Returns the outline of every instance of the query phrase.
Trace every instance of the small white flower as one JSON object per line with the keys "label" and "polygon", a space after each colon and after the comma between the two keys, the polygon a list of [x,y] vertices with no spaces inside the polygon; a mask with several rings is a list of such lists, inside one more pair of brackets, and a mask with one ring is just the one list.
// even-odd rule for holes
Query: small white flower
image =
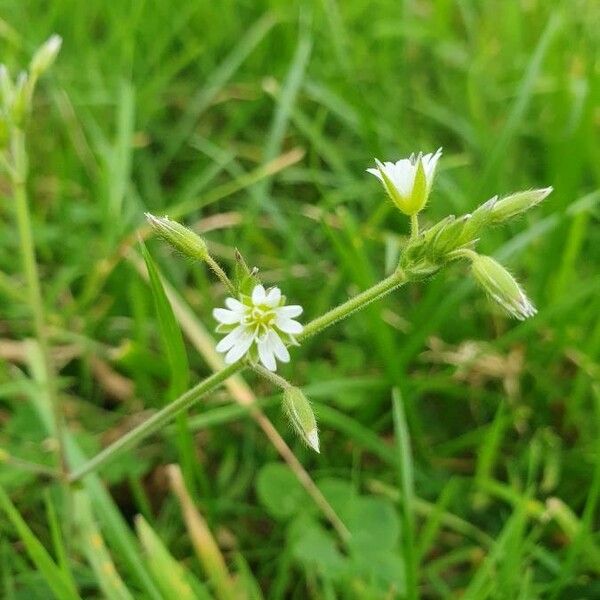
{"label": "small white flower", "polygon": [[258,358],[265,367],[272,371],[276,371],[276,359],[282,362],[289,362],[290,357],[286,344],[297,344],[293,336],[302,332],[303,326],[293,318],[298,317],[304,310],[298,305],[287,306],[279,288],[274,287],[266,291],[261,284],[255,286],[250,297],[242,294],[238,300],[230,297],[225,300],[226,308],[215,308],[212,315],[220,323],[217,328],[217,332],[228,334],[217,344],[217,351],[225,353],[225,362],[230,365],[249,353],[252,359]]}
{"label": "small white flower", "polygon": [[375,158],[377,168],[366,169],[380,180],[391,199],[401,211],[408,215],[413,215],[422,210],[426,203],[432,186],[437,163],[442,153],[441,147],[435,153],[412,155],[408,158],[402,159],[395,163],[389,162],[382,163]]}

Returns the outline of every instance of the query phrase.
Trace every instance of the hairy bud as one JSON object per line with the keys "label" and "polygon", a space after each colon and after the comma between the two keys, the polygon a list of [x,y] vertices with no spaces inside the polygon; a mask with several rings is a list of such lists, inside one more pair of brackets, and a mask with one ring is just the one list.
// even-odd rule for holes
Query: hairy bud
{"label": "hairy bud", "polygon": [[62,38],[58,35],[54,34],[39,48],[33,57],[30,64],[30,71],[33,77],[37,77],[43,74],[54,62],[62,44]]}
{"label": "hairy bud", "polygon": [[535,315],[537,311],[517,282],[504,266],[491,257],[473,253],[471,266],[473,276],[486,293],[510,315],[517,319],[522,320]]}
{"label": "hairy bud", "polygon": [[318,429],[314,413],[312,409],[309,401],[301,390],[296,387],[291,386],[285,389],[283,399],[283,408],[290,421],[293,428],[306,444],[318,453],[320,452],[319,445]]}
{"label": "hairy bud", "polygon": [[553,190],[552,186],[545,188],[523,191],[502,198],[495,203],[491,211],[491,224],[500,224],[520,215],[541,203]]}
{"label": "hairy bud", "polygon": [[194,259],[204,261],[209,257],[207,246],[203,239],[186,227],[175,221],[171,220],[167,217],[157,217],[147,212],[145,215],[150,225],[155,232],[159,236],[176,250],[188,257]]}

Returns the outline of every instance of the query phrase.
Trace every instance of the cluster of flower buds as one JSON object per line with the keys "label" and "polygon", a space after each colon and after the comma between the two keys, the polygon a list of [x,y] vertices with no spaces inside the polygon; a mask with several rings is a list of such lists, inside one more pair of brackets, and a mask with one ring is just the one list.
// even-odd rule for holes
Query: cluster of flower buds
{"label": "cluster of flower buds", "polygon": [[[474,249],[484,230],[489,227],[502,224],[526,212],[540,203],[552,192],[552,187],[516,192],[503,198],[494,197],[480,206],[472,213],[457,217],[451,215],[420,233],[413,232],[404,248],[399,266],[413,280],[429,277],[450,261],[465,258],[471,261],[474,278],[490,297],[511,316],[521,319],[533,316],[537,312],[512,276],[505,268],[492,258],[478,255]],[[425,207],[431,190],[437,162],[441,155],[441,148],[435,154],[412,155],[395,163],[376,161],[377,169],[367,169],[380,180],[388,196],[400,211],[413,218]]]}
{"label": "cluster of flower buds", "polygon": [[31,108],[32,97],[38,78],[46,72],[54,62],[62,44],[61,36],[53,35],[35,53],[30,63],[28,71],[21,71],[14,82],[4,64],[0,65],[0,144],[3,148],[9,137],[11,127],[22,128]]}

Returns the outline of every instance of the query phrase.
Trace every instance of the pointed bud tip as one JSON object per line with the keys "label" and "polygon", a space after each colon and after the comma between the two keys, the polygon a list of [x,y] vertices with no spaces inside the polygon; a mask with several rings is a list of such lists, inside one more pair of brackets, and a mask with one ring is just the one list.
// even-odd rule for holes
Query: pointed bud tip
{"label": "pointed bud tip", "polygon": [[313,430],[307,433],[307,441],[309,446],[316,452],[320,454],[319,440],[318,431],[317,429],[313,429]]}

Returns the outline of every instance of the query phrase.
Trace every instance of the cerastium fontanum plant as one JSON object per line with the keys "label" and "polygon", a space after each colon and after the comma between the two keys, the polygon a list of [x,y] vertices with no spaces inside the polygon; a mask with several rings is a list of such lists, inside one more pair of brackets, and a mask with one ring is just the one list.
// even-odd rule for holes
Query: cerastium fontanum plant
{"label": "cerastium fontanum plant", "polygon": [[[374,285],[303,325],[297,320],[304,311],[300,305],[290,303],[278,286],[267,288],[261,283],[259,269],[250,267],[236,249],[236,260],[230,276],[212,257],[205,241],[190,229],[166,216],[145,215],[154,232],[185,257],[206,264],[229,292],[223,306],[213,311],[217,333],[224,335],[215,348],[224,354],[225,367],[211,375],[107,447],[91,459],[68,474],[69,481],[76,481],[156,431],[236,373],[250,368],[282,390],[284,409],[294,429],[307,445],[319,453],[319,439],[316,419],[309,401],[302,391],[277,373],[277,362],[287,363],[291,360],[294,346],[396,290],[408,282],[417,282],[430,277],[449,264],[459,261],[466,261],[476,282],[510,316],[522,320],[535,315],[535,308],[513,276],[497,261],[476,251],[477,243],[486,230],[518,217],[541,202],[553,189],[547,188],[518,192],[502,198],[495,196],[468,214],[457,217],[452,214],[426,229],[420,230],[419,216],[429,199],[442,149],[433,154],[415,154],[394,163],[375,161],[375,166],[366,171],[378,178],[392,203],[410,219],[411,232],[402,249],[400,260],[391,274]],[[25,191],[27,168],[23,128],[37,77],[51,64],[60,45],[60,38],[52,37],[32,61],[29,75],[21,75],[14,86],[4,68],[0,75],[2,90],[2,113],[0,128],[3,144],[2,164],[10,175],[17,203],[17,212],[32,312],[35,316],[36,332],[47,357],[42,306]],[[59,407],[54,397],[57,430],[59,439],[61,418]]]}

